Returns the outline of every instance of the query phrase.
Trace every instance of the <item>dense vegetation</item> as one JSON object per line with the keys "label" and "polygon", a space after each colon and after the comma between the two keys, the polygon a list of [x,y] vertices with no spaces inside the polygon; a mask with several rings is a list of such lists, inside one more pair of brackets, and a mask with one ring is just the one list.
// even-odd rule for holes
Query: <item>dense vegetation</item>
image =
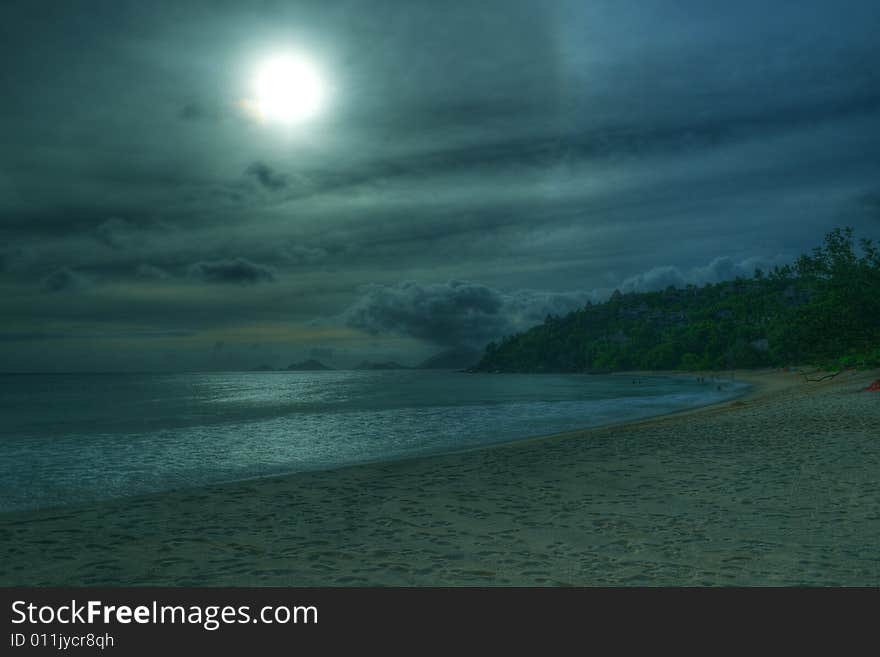
{"label": "dense vegetation", "polygon": [[752,278],[655,292],[621,294],[617,290],[606,303],[588,305],[565,316],[548,316],[543,324],[488,345],[476,370],[518,372],[572,372],[647,369],[713,370],[730,368],[810,364],[827,367],[880,365],[880,253],[870,240],[861,240],[856,247],[850,227],[829,232],[823,245],[793,263],[766,273],[757,269]]}

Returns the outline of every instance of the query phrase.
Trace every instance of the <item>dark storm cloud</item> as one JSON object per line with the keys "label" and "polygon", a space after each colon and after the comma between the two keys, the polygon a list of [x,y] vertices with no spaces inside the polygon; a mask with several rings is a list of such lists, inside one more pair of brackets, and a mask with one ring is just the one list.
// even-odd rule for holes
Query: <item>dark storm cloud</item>
{"label": "dark storm cloud", "polygon": [[266,282],[273,282],[277,280],[275,273],[271,268],[254,263],[244,258],[239,257],[234,259],[195,263],[188,268],[188,273],[190,277],[210,283],[233,284],[240,284],[251,285]]}
{"label": "dark storm cloud", "polygon": [[392,333],[416,338],[444,346],[482,346],[488,341],[521,329],[542,320],[548,313],[557,314],[569,311],[583,304],[590,298],[590,294],[558,293],[522,290],[509,294],[482,284],[464,281],[451,281],[447,283],[426,285],[410,282],[389,286],[369,286],[363,295],[344,314],[348,325],[373,334]]}
{"label": "dark storm cloud", "polygon": [[53,272],[43,279],[43,289],[48,292],[54,293],[67,292],[75,292],[84,290],[91,286],[92,282],[90,278],[70,268],[64,267]]}
{"label": "dark storm cloud", "polygon": [[[255,2],[95,0],[88,13],[59,2],[48,14],[38,2],[7,2],[2,5],[4,106],[0,130],[0,254],[1,314],[18,333],[55,334],[48,322],[113,325],[122,316],[144,327],[250,330],[265,321],[303,328],[317,318],[335,317],[374,336],[355,339],[438,346],[475,345],[620,290],[645,290],[743,275],[814,246],[834,224],[851,223],[861,235],[880,237],[877,181],[880,177],[880,6],[874,1],[788,0],[727,3],[595,0],[487,0],[477,3],[439,3],[427,0]],[[326,112],[308,124],[285,126],[257,122],[240,110],[252,91],[253,68],[262,57],[292,47],[313,58],[332,88]],[[93,288],[88,295],[31,295],[35,281],[62,293]],[[356,362],[359,344],[338,345],[335,357]],[[132,353],[107,360],[118,368]]]}
{"label": "dark storm cloud", "polygon": [[253,177],[258,181],[260,185],[269,190],[276,191],[287,186],[287,179],[269,166],[262,162],[255,162],[246,169],[246,174]]}
{"label": "dark storm cloud", "polygon": [[543,321],[547,315],[564,315],[589,303],[605,301],[616,288],[624,292],[645,292],[662,290],[670,286],[682,288],[690,284],[701,285],[731,280],[739,277],[750,278],[758,267],[766,272],[775,266],[788,263],[791,259],[784,256],[755,257],[737,261],[729,257],[716,258],[706,265],[685,270],[673,265],[655,267],[606,287],[572,292],[558,292],[524,289],[505,292],[482,284],[461,281],[424,285],[413,282],[404,282],[396,285],[368,286],[360,298],[342,315],[348,325],[375,335],[390,333],[421,339],[443,346],[483,347],[487,342],[527,328]]}

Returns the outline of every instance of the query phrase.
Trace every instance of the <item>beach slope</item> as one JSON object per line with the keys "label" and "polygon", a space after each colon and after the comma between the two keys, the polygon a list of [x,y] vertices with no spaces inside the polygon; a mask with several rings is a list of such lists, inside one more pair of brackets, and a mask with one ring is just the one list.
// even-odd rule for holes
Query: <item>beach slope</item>
{"label": "beach slope", "polygon": [[819,383],[806,383],[797,372],[739,373],[756,385],[750,396],[709,408],[626,425],[595,429],[463,453],[273,478],[74,507],[0,515],[0,585],[263,585],[286,586],[357,585],[880,585],[880,394],[863,390],[878,373],[847,373]]}

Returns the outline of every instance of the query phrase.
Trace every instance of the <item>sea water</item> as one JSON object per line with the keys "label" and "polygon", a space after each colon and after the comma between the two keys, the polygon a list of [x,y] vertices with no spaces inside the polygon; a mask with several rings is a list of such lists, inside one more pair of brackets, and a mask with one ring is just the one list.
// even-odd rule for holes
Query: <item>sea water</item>
{"label": "sea water", "polygon": [[396,371],[258,372],[163,374],[62,374],[0,375],[0,511],[47,507],[281,474],[463,450],[576,429],[634,420],[713,403],[739,395],[746,385],[727,379],[701,384],[693,377],[647,377],[568,375],[469,374],[437,371],[402,370]]}

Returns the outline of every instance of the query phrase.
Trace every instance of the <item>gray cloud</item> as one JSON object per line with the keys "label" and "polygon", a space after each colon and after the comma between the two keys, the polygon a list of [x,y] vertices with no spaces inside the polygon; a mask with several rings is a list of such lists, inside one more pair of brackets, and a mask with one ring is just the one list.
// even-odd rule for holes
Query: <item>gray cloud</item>
{"label": "gray cloud", "polygon": [[140,264],[136,269],[136,275],[141,278],[152,280],[167,280],[171,278],[171,275],[166,271],[158,267],[148,264]]}
{"label": "gray cloud", "polygon": [[[677,116],[637,121],[627,120],[575,127],[537,129],[522,135],[484,132],[479,140],[458,146],[442,146],[396,157],[389,160],[378,159],[355,162],[343,168],[303,170],[300,176],[310,184],[292,191],[291,198],[299,198],[361,186],[373,182],[439,175],[470,170],[476,173],[509,168],[545,170],[555,166],[570,166],[575,163],[611,161],[622,158],[677,157],[713,150],[750,140],[790,133],[812,126],[874,114],[880,109],[880,93],[860,93],[834,102],[819,100],[796,107],[744,108],[723,108],[703,118]],[[288,180],[263,163],[256,163],[247,170],[269,189],[277,190],[287,186]],[[425,121],[420,114],[419,129],[425,130]],[[485,116],[477,110],[475,116]]]}
{"label": "gray cloud", "polygon": [[[480,343],[620,290],[648,290],[752,274],[751,255],[806,252],[834,225],[852,225],[860,236],[880,238],[880,158],[880,49],[877,0],[780,2],[768,13],[766,1],[640,0],[637,9],[616,0],[488,0],[478,3],[438,3],[432,0],[191,2],[118,0],[97,3],[85,21],[73,3],[58,3],[49,21],[38,3],[5,3],[3,58],[15,75],[6,76],[0,160],[0,314],[17,333],[39,333],[51,326],[117,327],[121,316],[140,326],[223,332],[224,354],[232,353],[238,329],[246,341],[277,340],[277,322],[304,336],[291,351],[303,356],[311,346],[334,347],[337,361],[356,361],[368,353],[412,362],[414,351]],[[291,46],[312,58],[332,88],[325,111],[306,124],[286,126],[252,120],[239,111],[260,58]],[[7,347],[0,359],[23,366],[93,367],[97,357],[113,368],[150,365],[156,356],[145,351],[77,350],[47,340],[30,353]],[[313,339],[315,324],[346,310],[346,321],[384,337],[342,334]],[[194,342],[167,348],[176,367],[210,365]],[[65,292],[88,289],[91,279],[101,283],[85,304],[74,295],[30,294],[35,282]],[[226,284],[222,294],[208,294],[192,282]]]}
{"label": "gray cloud", "polygon": [[288,183],[287,178],[263,162],[258,161],[251,164],[246,170],[246,174],[255,178],[261,186],[271,191],[276,191],[286,187]]}
{"label": "gray cloud", "polygon": [[671,285],[680,288],[690,284],[699,285],[752,276],[758,267],[765,271],[790,261],[782,255],[771,258],[755,257],[737,261],[729,257],[716,258],[707,265],[684,270],[675,266],[660,266],[624,279],[618,286],[571,292],[556,292],[526,289],[505,292],[482,284],[462,281],[425,285],[407,281],[396,285],[373,285],[366,287],[363,294],[343,315],[346,324],[372,334],[391,333],[419,339],[443,346],[481,347],[490,341],[526,329],[543,321],[547,315],[564,315],[589,303],[605,301],[616,288],[624,292],[644,292],[661,290]]}
{"label": "gray cloud", "polygon": [[491,340],[527,327],[541,320],[549,313],[556,314],[569,311],[583,304],[593,296],[589,293],[559,293],[525,290],[508,293],[477,283],[462,281],[425,285],[410,281],[394,285],[371,285],[366,288],[363,295],[345,313],[344,320],[350,326],[372,334],[391,333],[412,337],[445,346],[481,346]]}
{"label": "gray cloud", "polygon": [[94,232],[96,239],[100,242],[112,248],[117,249],[125,248],[131,244],[133,238],[134,226],[123,219],[116,217],[112,217],[98,225]]}
{"label": "gray cloud", "polygon": [[660,266],[627,278],[622,282],[619,289],[624,292],[645,292],[662,290],[671,285],[680,288],[688,284],[701,285],[729,280],[739,277],[751,278],[757,268],[767,272],[775,266],[780,266],[792,260],[784,256],[777,256],[773,258],[752,257],[738,262],[729,257],[714,258],[708,265],[684,270],[676,266]]}
{"label": "gray cloud", "polygon": [[210,283],[233,284],[245,284],[249,285],[266,282],[273,282],[277,280],[274,270],[268,267],[254,263],[244,258],[239,257],[231,260],[224,260],[193,263],[189,268],[187,273],[192,277]]}
{"label": "gray cloud", "polygon": [[81,291],[91,286],[92,282],[90,278],[68,267],[64,267],[53,272],[43,279],[43,289],[52,293]]}
{"label": "gray cloud", "polygon": [[326,249],[318,247],[311,247],[295,245],[280,246],[274,253],[280,259],[291,264],[315,264],[329,257]]}

